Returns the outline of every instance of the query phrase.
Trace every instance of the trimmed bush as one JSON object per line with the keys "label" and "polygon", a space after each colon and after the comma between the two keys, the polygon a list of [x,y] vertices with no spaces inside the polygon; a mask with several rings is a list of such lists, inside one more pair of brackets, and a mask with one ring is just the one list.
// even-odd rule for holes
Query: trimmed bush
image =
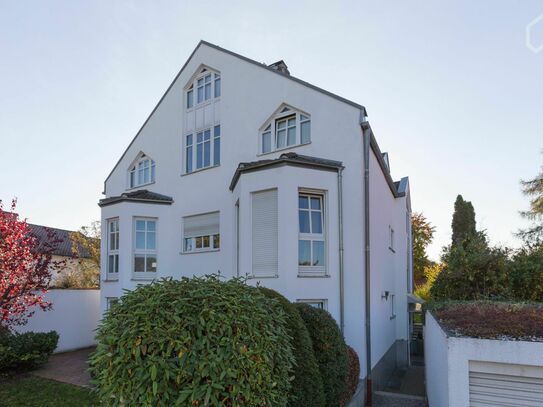
{"label": "trimmed bush", "polygon": [[307,304],[297,303],[295,305],[301,316],[309,332],[313,344],[313,348],[322,377],[327,407],[338,407],[346,386],[347,364],[347,348],[340,330],[332,316],[325,310],[314,308]]}
{"label": "trimmed bush", "polygon": [[347,382],[343,397],[340,405],[345,406],[351,400],[355,393],[359,383],[360,379],[360,365],[358,356],[355,350],[349,346],[347,346],[348,365]]}
{"label": "trimmed bush", "polygon": [[45,363],[56,348],[58,341],[58,335],[54,330],[47,333],[37,332],[16,333],[14,334],[4,331],[0,336],[0,371],[12,370],[17,371],[29,370]]}
{"label": "trimmed bush", "polygon": [[289,302],[284,296],[273,290],[259,286],[259,289],[266,297],[276,299],[281,306],[287,316],[287,330],[290,337],[293,349],[293,353],[296,364],[294,368],[294,376],[288,402],[288,407],[325,407],[325,401],[322,378],[319,369],[313,350],[312,343],[309,333],[301,317],[294,305]]}
{"label": "trimmed bush", "polygon": [[259,406],[286,406],[289,392],[291,371],[294,363],[285,313],[276,301],[267,299],[258,289],[246,286],[241,280],[220,281],[216,275],[200,278],[190,278],[160,280],[126,293],[117,305],[107,312],[97,331],[98,346],[90,361],[90,368],[101,402],[111,406]]}

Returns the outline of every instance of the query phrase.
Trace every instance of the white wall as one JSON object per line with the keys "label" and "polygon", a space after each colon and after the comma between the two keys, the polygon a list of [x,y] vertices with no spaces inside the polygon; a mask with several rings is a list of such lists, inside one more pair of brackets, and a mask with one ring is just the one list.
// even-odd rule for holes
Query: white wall
{"label": "white wall", "polygon": [[425,339],[426,387],[430,407],[464,407],[469,405],[469,365],[470,361],[499,363],[543,367],[543,342],[514,341],[451,337],[447,337],[433,316],[428,311],[426,315]]}
{"label": "white wall", "polygon": [[448,383],[449,379],[448,348],[448,340],[446,336],[430,313],[427,312],[424,330],[424,344],[425,366],[426,388],[429,405],[433,407],[448,406],[449,394],[449,390]]}
{"label": "white wall", "polygon": [[59,340],[56,353],[92,346],[96,343],[94,339],[95,334],[95,330],[101,317],[100,304],[100,290],[80,290],[60,289],[58,290],[51,290],[45,295],[45,299],[53,305],[52,310],[48,311],[37,310],[25,326],[17,327],[16,330],[21,333],[30,331],[39,332],[47,332],[53,330],[59,334]]}

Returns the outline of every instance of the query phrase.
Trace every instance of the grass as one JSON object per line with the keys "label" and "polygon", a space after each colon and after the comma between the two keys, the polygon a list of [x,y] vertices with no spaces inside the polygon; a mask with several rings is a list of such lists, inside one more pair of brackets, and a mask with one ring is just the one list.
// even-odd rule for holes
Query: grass
{"label": "grass", "polygon": [[88,389],[30,375],[22,375],[0,382],[0,405],[12,407],[57,407],[59,406],[68,407],[98,406],[98,401],[94,394]]}

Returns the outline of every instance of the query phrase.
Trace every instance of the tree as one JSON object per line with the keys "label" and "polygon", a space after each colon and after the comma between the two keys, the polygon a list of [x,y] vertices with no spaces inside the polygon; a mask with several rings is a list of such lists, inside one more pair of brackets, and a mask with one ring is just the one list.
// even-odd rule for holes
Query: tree
{"label": "tree", "polygon": [[48,237],[47,241],[40,243],[36,238],[32,236],[26,220],[21,221],[15,211],[17,202],[13,199],[9,213],[3,210],[3,204],[0,200],[0,327],[9,329],[14,325],[24,325],[37,307],[47,311],[52,306],[44,298],[53,270],[61,266],[60,262],[52,261],[52,254],[59,242],[52,231],[48,231]]}
{"label": "tree", "polygon": [[95,288],[99,287],[100,281],[100,242],[101,230],[99,221],[94,221],[88,226],[81,227],[79,231],[70,233],[70,238],[72,245],[73,258],[77,262],[77,266],[70,271],[64,273],[57,283],[58,287],[69,288]]}
{"label": "tree", "polygon": [[524,194],[530,198],[530,209],[526,211],[522,211],[521,215],[525,218],[533,222],[532,227],[520,231],[519,235],[528,241],[535,241],[543,239],[543,165],[538,175],[534,178],[530,180],[525,180],[521,181],[522,191]]}
{"label": "tree", "polygon": [[462,243],[467,238],[474,235],[476,232],[476,227],[475,212],[472,203],[464,200],[462,196],[458,195],[454,205],[454,210],[452,222],[452,245],[457,245]]}
{"label": "tree", "polygon": [[416,284],[424,283],[424,269],[432,263],[427,256],[426,249],[431,242],[432,242],[435,229],[422,213],[414,213],[412,216],[412,233],[413,255],[413,261],[414,279]]}

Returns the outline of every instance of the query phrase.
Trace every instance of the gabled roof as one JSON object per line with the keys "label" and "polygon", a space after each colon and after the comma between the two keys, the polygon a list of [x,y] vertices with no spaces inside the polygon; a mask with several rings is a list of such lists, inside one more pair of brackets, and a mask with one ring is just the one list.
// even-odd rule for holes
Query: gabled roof
{"label": "gabled roof", "polygon": [[102,207],[114,204],[121,202],[135,202],[139,203],[160,204],[165,204],[169,205],[173,203],[173,198],[160,194],[149,191],[144,189],[126,193],[121,194],[120,196],[116,196],[103,199],[100,200],[98,205]]}
{"label": "gabled roof", "polygon": [[[30,235],[36,238],[39,244],[39,247],[46,245],[50,236],[57,241],[55,250],[51,254],[68,257],[72,257],[74,253],[72,249],[73,243],[71,237],[72,233],[80,233],[67,230],[42,226],[43,225],[28,224],[30,231]],[[78,251],[78,256],[82,258],[89,258],[90,256],[89,252],[83,247],[79,246]]]}
{"label": "gabled roof", "polygon": [[152,116],[166,96],[188,64],[200,46],[205,45],[209,47],[228,54],[249,63],[293,81],[328,96],[359,109],[363,112],[363,116],[367,116],[367,112],[364,106],[323,89],[297,78],[276,68],[275,66],[269,66],[218,46],[203,40],[201,40],[177,74],[174,79],[156,105],[136,134],[115,165],[104,182],[104,189],[103,193],[105,193],[105,184],[117,167],[130,147],[134,142]]}
{"label": "gabled roof", "polygon": [[233,178],[230,185],[230,190],[233,191],[240,177],[243,173],[257,171],[274,167],[287,165],[301,167],[332,171],[337,171],[343,168],[342,162],[310,156],[301,155],[292,152],[281,154],[280,158],[260,160],[251,162],[240,163],[234,174]]}

